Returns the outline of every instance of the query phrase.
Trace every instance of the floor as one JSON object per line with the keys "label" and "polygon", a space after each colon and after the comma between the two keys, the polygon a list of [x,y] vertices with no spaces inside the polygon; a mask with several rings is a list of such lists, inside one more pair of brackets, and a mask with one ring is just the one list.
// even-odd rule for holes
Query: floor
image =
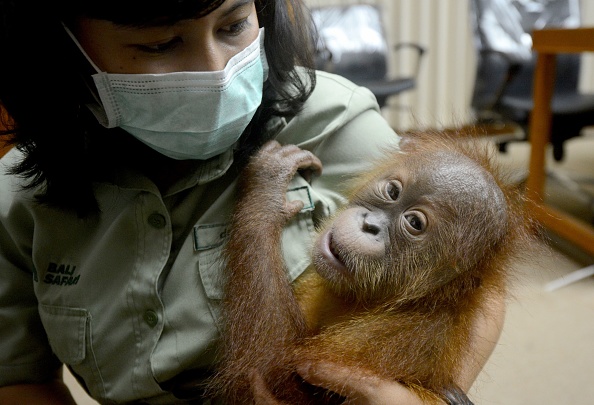
{"label": "floor", "polygon": [[[550,235],[551,250],[533,262],[519,266],[516,270],[518,275],[513,291],[513,297],[509,303],[505,326],[496,350],[471,390],[470,395],[476,405],[585,405],[594,404],[594,313],[594,277],[590,277],[551,292],[545,291],[546,284],[594,262],[593,258]],[[550,168],[575,178],[594,179],[594,134],[589,133],[584,136],[567,142],[567,159],[561,164],[551,163]],[[556,181],[551,181],[547,188],[550,200],[556,202],[585,220],[592,221],[592,200],[569,192]],[[502,163],[513,170],[521,178],[527,166],[529,144],[519,142],[509,145],[507,153],[500,155]],[[89,399],[68,374],[67,381],[80,405],[90,405],[96,403]]]}
{"label": "floor", "polygon": [[[498,346],[470,392],[471,396],[477,405],[594,405],[594,385],[592,381],[594,370],[594,277],[589,277],[553,291],[546,291],[547,283],[594,263],[594,259],[554,236],[549,234],[551,251],[533,263],[517,267],[518,277],[508,309],[505,326]],[[588,132],[583,136],[569,141],[566,150],[566,159],[560,164],[549,161],[549,168],[553,174],[547,184],[548,201],[587,221],[594,222],[594,200],[586,194],[572,193],[559,182],[559,177],[567,176],[573,179],[580,179],[582,186],[594,192],[594,134]],[[510,147],[508,153],[501,155],[501,161],[521,174],[525,169],[530,149],[528,144],[518,143]]]}

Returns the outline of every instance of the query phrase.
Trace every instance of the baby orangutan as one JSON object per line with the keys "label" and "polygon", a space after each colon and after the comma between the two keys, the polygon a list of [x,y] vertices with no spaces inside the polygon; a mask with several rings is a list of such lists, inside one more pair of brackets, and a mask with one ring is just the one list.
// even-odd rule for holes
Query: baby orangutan
{"label": "baby orangutan", "polygon": [[530,225],[522,209],[523,205],[513,188],[500,179],[485,148],[441,134],[414,134],[402,142],[401,150],[388,151],[372,170],[356,180],[347,204],[321,227],[312,251],[312,266],[292,284],[288,280],[281,250],[281,233],[283,226],[302,209],[302,202],[285,201],[288,183],[298,170],[321,171],[321,163],[313,154],[293,146],[283,146],[273,141],[266,144],[251,160],[240,179],[239,196],[228,245],[228,280],[223,308],[225,320],[220,370],[210,387],[228,403],[309,404],[339,403],[345,398],[306,384],[296,372],[296,365],[322,359],[345,366],[364,369],[377,376],[401,382],[427,402],[472,404],[455,383],[463,356],[469,349],[473,322],[488,298],[504,294],[508,269],[515,253],[531,241]]}

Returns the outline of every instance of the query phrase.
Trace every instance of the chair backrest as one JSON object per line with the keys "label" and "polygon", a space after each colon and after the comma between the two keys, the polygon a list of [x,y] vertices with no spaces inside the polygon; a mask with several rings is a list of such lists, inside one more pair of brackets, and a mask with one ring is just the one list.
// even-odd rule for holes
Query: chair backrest
{"label": "chair backrest", "polygon": [[377,6],[364,4],[329,6],[311,9],[314,23],[318,31],[318,42],[316,46],[316,64],[319,69],[338,74],[348,78],[354,81],[382,79],[386,76],[388,59],[388,47],[385,36],[380,10]]}
{"label": "chair backrest", "polygon": [[[580,25],[580,7],[579,0],[471,0],[471,7],[475,43],[477,51],[477,73],[472,105],[476,108],[486,108],[494,103],[499,96],[531,96],[532,85],[535,62],[535,57],[532,51],[531,32],[535,29],[550,27],[575,27]],[[556,92],[575,92],[578,85],[580,62],[580,55],[560,55],[557,64]],[[507,83],[510,65],[515,67],[513,78]],[[500,91],[504,84],[504,90]]]}
{"label": "chair backrest", "polygon": [[576,27],[580,25],[580,5],[579,0],[473,0],[470,2],[477,45],[478,50],[488,50],[500,52],[510,56],[514,60],[520,62],[525,61],[530,58],[532,44],[531,33],[534,29],[541,29],[547,27]]}

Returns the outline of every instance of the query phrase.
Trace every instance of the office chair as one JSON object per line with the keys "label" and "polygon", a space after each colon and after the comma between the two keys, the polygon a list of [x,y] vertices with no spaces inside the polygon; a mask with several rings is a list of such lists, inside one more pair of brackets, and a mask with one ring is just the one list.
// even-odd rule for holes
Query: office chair
{"label": "office chair", "polygon": [[313,19],[318,35],[318,40],[315,45],[316,53],[316,65],[318,69],[341,75],[360,85],[369,88],[375,96],[381,108],[385,106],[389,97],[415,88],[421,60],[426,49],[416,44],[410,43],[396,44],[394,51],[409,48],[415,53],[416,62],[414,72],[409,76],[391,78],[388,76],[389,48],[387,44],[379,6],[364,4],[353,4],[351,5],[325,6],[311,9]]}
{"label": "office chair", "polygon": [[[475,43],[477,50],[477,71],[474,91],[471,103],[478,123],[498,121],[515,123],[522,128],[523,135],[522,139],[526,139],[531,111],[533,106],[532,95],[533,74],[536,60],[531,48],[531,30],[549,27],[577,27],[580,23],[579,0],[470,0]],[[582,94],[578,88],[580,61],[580,54],[564,54],[557,57],[557,77],[552,102],[551,141],[554,159],[560,162],[564,156],[563,144],[567,140],[579,135],[583,128],[594,124],[594,94]],[[506,142],[502,142],[499,149],[505,151]]]}

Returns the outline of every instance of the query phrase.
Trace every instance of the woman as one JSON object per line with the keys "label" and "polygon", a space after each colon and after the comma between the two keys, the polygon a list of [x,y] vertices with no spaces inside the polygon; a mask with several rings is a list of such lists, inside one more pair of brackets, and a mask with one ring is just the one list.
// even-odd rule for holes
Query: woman
{"label": "woman", "polygon": [[[304,179],[295,179],[295,187],[306,187],[314,211],[298,225],[286,229],[284,237],[291,239],[284,256],[293,279],[308,265],[307,250],[310,230],[343,201],[340,182],[359,171],[385,145],[399,140],[382,118],[371,93],[339,77],[311,70],[309,23],[299,0],[90,0],[82,2],[27,0],[1,1],[3,58],[0,75],[0,104],[11,117],[4,135],[17,145],[3,158],[0,185],[0,398],[1,403],[72,403],[58,371],[66,364],[92,397],[101,402],[183,403],[184,399],[200,397],[200,390],[187,389],[208,376],[214,360],[221,289],[221,251],[226,238],[226,225],[234,200],[234,183],[239,169],[255,148],[271,138],[312,150],[322,161],[325,170],[313,189]],[[422,403],[403,387],[330,364],[319,363],[301,371],[313,383],[338,390],[365,403]],[[498,336],[503,311],[492,309],[477,322],[477,348],[458,383],[467,390],[486,360]],[[344,388],[343,374],[351,375],[349,386]]]}

